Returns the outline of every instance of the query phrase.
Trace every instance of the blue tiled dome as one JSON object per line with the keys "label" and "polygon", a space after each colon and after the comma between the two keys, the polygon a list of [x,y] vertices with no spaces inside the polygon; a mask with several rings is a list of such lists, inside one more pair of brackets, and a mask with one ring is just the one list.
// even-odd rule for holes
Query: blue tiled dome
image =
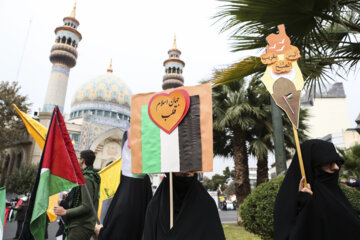
{"label": "blue tiled dome", "polygon": [[131,95],[132,95],[131,91],[122,80],[109,71],[107,73],[100,75],[93,79],[87,82],[80,87],[73,96],[71,106],[77,105],[78,103],[91,102],[106,102],[115,104],[127,107],[130,107]]}

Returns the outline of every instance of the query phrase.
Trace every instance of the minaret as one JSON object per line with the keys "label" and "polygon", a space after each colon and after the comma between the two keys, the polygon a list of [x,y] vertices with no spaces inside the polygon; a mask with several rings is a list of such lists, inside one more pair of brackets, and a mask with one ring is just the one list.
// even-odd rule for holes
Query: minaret
{"label": "minaret", "polygon": [[162,87],[164,90],[166,89],[179,87],[184,85],[184,80],[182,74],[185,63],[179,58],[181,54],[181,51],[177,49],[176,42],[176,38],[174,35],[174,39],[173,48],[168,51],[169,57],[168,59],[164,61],[165,73],[166,73],[163,78],[163,83]]}
{"label": "minaret", "polygon": [[50,60],[53,64],[49,80],[42,112],[52,112],[55,105],[58,105],[61,111],[63,111],[65,100],[70,69],[76,65],[77,56],[78,56],[77,50],[78,44],[82,38],[81,34],[76,30],[79,25],[79,21],[75,18],[76,2],[70,16],[63,18],[64,25],[56,28],[55,31],[56,36],[55,40],[55,44],[52,46],[51,51]]}

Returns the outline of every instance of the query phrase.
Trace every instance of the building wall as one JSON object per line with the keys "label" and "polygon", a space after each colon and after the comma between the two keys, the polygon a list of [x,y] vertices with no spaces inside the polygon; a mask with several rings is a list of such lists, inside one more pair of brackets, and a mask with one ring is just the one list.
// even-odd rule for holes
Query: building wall
{"label": "building wall", "polygon": [[310,117],[308,121],[309,129],[308,134],[310,138],[321,138],[328,134],[341,133],[347,129],[351,127],[348,108],[346,98],[314,98],[314,106],[305,106],[302,108],[308,108]]}

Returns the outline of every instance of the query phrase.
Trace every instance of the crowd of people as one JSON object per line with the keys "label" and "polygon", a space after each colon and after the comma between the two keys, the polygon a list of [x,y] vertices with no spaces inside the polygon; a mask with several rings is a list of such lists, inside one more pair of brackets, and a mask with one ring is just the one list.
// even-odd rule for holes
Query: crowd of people
{"label": "crowd of people", "polygon": [[[87,185],[73,188],[68,194],[62,194],[58,203],[54,208],[54,212],[59,218],[59,229],[56,234],[57,239],[78,240],[87,240],[91,239],[108,240],[125,239],[130,240],[201,239],[220,240],[225,238],[216,204],[199,181],[195,172],[173,173],[173,226],[170,228],[170,211],[169,174],[164,177],[154,196],[152,196],[151,183],[148,174],[137,175],[131,174],[131,151],[127,142],[126,132],[123,137],[122,152],[123,167],[121,173],[121,182],[112,200],[102,224],[98,223],[95,211],[98,207],[99,199],[100,177],[93,167],[96,156],[93,151],[87,150],[80,153],[79,163]],[[360,220],[359,215],[353,208],[339,187],[339,173],[343,160],[338,154],[333,144],[320,140],[307,140],[301,146],[307,184],[305,184],[305,178],[301,176],[297,155],[296,153],[276,198],[274,214],[274,231],[276,240],[329,239],[357,239],[360,234]],[[24,220],[28,202],[27,196],[9,204],[9,208],[16,212],[17,229],[15,239],[19,237]],[[342,182],[354,188],[359,187],[359,180],[353,183],[347,182]]]}

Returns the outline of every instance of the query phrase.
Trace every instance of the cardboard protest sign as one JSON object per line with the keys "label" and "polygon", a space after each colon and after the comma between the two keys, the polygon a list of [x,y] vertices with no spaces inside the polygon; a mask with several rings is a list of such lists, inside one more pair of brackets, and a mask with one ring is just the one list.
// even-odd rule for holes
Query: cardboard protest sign
{"label": "cardboard protest sign", "polygon": [[300,52],[297,47],[291,45],[291,42],[289,38],[286,34],[284,25],[278,25],[279,33],[277,34],[270,34],[266,39],[268,44],[266,47],[266,53],[260,57],[263,64],[267,65],[266,71],[261,79],[278,106],[283,109],[295,127],[298,129],[301,91],[304,85],[304,81],[299,67],[297,63],[297,59],[300,58]]}
{"label": "cardboard protest sign", "polygon": [[131,140],[132,174],[151,173],[180,172],[198,171],[196,172],[207,172],[212,171],[213,165],[213,144],[212,121],[212,109],[211,84],[204,84],[196,86],[171,89],[158,93],[137,94],[132,97],[131,110]]}

